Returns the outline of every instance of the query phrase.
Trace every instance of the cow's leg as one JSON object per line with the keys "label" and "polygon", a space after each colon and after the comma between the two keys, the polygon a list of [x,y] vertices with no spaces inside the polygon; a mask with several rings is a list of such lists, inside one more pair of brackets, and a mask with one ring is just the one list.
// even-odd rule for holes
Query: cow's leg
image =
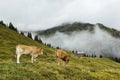
{"label": "cow's leg", "polygon": [[56,57],[56,61],[59,66],[59,59],[60,58]]}
{"label": "cow's leg", "polygon": [[35,56],[34,61],[36,61],[36,57]]}
{"label": "cow's leg", "polygon": [[17,63],[20,63],[19,59],[20,59],[21,54],[19,52],[17,55]]}
{"label": "cow's leg", "polygon": [[31,62],[34,63],[32,62],[36,61],[36,59],[37,55],[32,55]]}
{"label": "cow's leg", "polygon": [[67,65],[68,62],[67,61],[66,59],[64,65]]}
{"label": "cow's leg", "polygon": [[34,56],[33,59],[33,61],[36,61],[36,57],[38,56]]}
{"label": "cow's leg", "polygon": [[34,57],[32,54],[31,61],[33,64]]}

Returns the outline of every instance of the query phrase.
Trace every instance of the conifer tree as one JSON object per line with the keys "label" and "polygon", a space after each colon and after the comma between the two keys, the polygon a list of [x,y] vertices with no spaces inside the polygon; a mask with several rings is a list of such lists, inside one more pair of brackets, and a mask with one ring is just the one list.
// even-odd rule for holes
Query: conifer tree
{"label": "conifer tree", "polygon": [[1,19],[0,24],[6,27],[6,25]]}
{"label": "conifer tree", "polygon": [[42,40],[39,38],[38,38],[37,34],[35,37],[35,41],[37,41],[41,43],[42,43]]}
{"label": "conifer tree", "polygon": [[24,35],[24,33],[22,32],[19,34]]}
{"label": "conifer tree", "polygon": [[100,55],[100,59],[101,58],[104,56]]}
{"label": "conifer tree", "polygon": [[17,32],[17,27],[16,29],[10,21],[9,26],[9,28]]}
{"label": "conifer tree", "polygon": [[38,41],[38,36],[36,34],[35,39],[35,41]]}
{"label": "conifer tree", "polygon": [[32,39],[32,36],[30,32],[28,32],[28,37]]}

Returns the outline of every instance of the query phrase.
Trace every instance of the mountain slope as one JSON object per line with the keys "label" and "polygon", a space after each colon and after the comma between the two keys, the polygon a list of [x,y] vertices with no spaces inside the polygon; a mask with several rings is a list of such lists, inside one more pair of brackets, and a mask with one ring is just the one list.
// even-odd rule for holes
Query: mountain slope
{"label": "mountain slope", "polygon": [[75,31],[87,31],[85,30],[89,31],[93,31],[97,24],[97,26],[98,26],[103,30],[107,32],[111,35],[117,38],[120,38],[120,31],[116,30],[117,29],[110,28],[106,26],[104,26],[104,25],[100,23],[95,24],[85,23],[76,22],[69,24],[65,24],[55,27],[41,31],[37,31],[38,35],[42,35],[49,36],[55,34],[55,32],[59,31],[57,32],[67,33],[71,33]]}
{"label": "mountain slope", "polygon": [[76,22],[71,24],[66,24],[59,26],[55,27],[42,31],[38,32],[39,38],[40,36],[41,40],[43,40],[44,43],[50,44],[55,47],[60,47],[60,48],[69,50],[74,51],[81,51],[87,54],[88,55],[94,55],[98,56],[102,55],[103,57],[114,58],[112,59],[116,58],[120,58],[120,49],[119,51],[120,45],[120,39],[119,41],[120,37],[120,31],[116,30],[112,28],[107,27],[102,24],[98,23],[96,24],[82,23]]}
{"label": "mountain slope", "polygon": [[[105,58],[91,58],[83,57],[79,58],[74,55],[73,53],[69,52],[70,63],[67,65],[66,66],[62,65],[62,63],[61,61],[61,65],[57,65],[55,61],[55,58],[54,49],[43,45],[31,39],[21,35],[14,31],[1,25],[0,26],[0,80],[39,80],[115,80],[120,78],[120,64],[109,59]],[[36,62],[32,64],[30,61],[30,56],[26,55],[22,55],[20,60],[21,62],[20,64],[16,64],[15,47],[18,43],[19,44],[33,45],[44,48],[44,55],[38,57]]]}
{"label": "mountain slope", "polygon": [[[14,31],[8,28],[1,25],[0,26],[0,42],[1,44],[0,49],[0,53],[3,53],[4,57],[5,55],[9,55],[6,57],[11,56],[11,57],[15,56],[15,47],[18,43],[19,44],[34,45],[44,47],[43,45],[35,41],[34,41],[31,39],[21,35]],[[4,61],[1,57],[0,60],[3,60]],[[12,58],[8,59],[10,60],[11,59],[12,61]],[[5,57],[4,59],[6,60]]]}
{"label": "mountain slope", "polygon": [[73,32],[74,31],[78,31],[87,30],[92,31],[94,29],[94,25],[92,24],[86,23],[82,23],[74,22],[76,23],[69,24],[65,24],[55,27],[45,30],[41,31],[37,31],[38,34],[41,35],[48,35],[48,36],[53,34],[57,31],[65,33]]}

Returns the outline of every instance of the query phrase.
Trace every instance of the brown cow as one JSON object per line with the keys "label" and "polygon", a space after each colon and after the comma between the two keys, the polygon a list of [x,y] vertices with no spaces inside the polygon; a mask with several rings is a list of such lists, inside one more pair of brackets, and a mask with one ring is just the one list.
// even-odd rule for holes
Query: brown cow
{"label": "brown cow", "polygon": [[35,47],[37,46],[33,46],[21,45],[20,44],[16,46],[16,51],[17,59],[17,63],[20,63],[19,58],[20,60],[20,56],[23,54],[30,54],[32,56],[31,59],[32,64],[34,60],[35,61],[36,61],[36,57],[39,55],[43,54],[43,49],[41,48]]}
{"label": "brown cow", "polygon": [[64,61],[65,61],[66,65],[67,64],[69,63],[69,59],[67,54],[68,53],[63,50],[58,49],[55,51],[56,55],[56,60],[59,65],[59,61],[60,59]]}

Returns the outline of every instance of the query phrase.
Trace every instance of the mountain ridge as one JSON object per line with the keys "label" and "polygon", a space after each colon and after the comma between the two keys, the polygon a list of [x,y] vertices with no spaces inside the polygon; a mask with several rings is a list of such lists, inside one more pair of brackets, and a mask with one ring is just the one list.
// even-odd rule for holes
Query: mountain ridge
{"label": "mountain ridge", "polygon": [[120,31],[117,30],[112,28],[107,27],[100,23],[94,24],[86,23],[82,23],[77,22],[69,24],[64,24],[60,26],[54,27],[46,30],[39,33],[38,34],[38,35],[44,43],[50,44],[54,47],[60,47],[60,48],[69,50],[74,51],[82,51],[88,55],[93,55],[93,54],[97,56],[103,55],[101,56],[105,57],[112,58],[118,57],[119,59],[120,55],[119,44],[120,42]]}
{"label": "mountain ridge", "polygon": [[56,31],[64,33],[68,33],[68,34],[74,31],[83,31],[88,30],[89,31],[93,31],[95,26],[97,25],[102,29],[109,33],[111,35],[117,38],[120,38],[120,31],[113,28],[109,28],[109,27],[102,25],[104,24],[99,23],[93,24],[87,23],[73,22],[75,23],[70,23],[64,24],[54,27],[44,30],[40,31],[36,31],[37,34],[41,36],[43,35],[47,36],[55,34],[55,32],[58,32]]}

